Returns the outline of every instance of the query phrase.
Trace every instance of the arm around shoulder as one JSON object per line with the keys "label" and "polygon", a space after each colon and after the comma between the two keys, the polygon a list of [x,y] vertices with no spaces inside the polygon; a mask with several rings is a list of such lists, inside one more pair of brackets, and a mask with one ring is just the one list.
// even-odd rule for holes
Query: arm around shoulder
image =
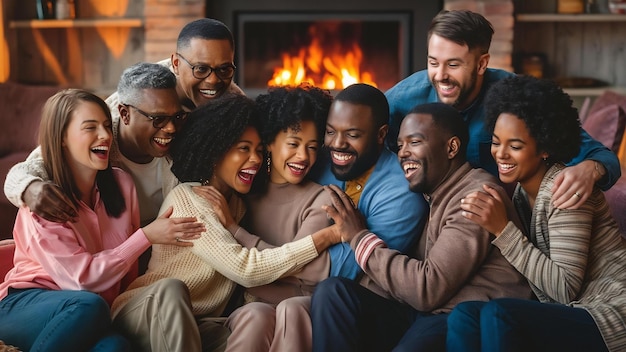
{"label": "arm around shoulder", "polygon": [[23,194],[30,184],[35,181],[45,181],[49,179],[44,167],[40,147],[33,150],[26,160],[15,165],[11,168],[7,175],[4,186],[4,191],[7,198],[11,203],[18,207],[24,206],[26,205],[23,200]]}
{"label": "arm around shoulder", "polygon": [[[579,154],[567,165],[569,166],[577,164],[585,160],[592,160],[601,164],[604,168],[605,174],[601,176],[596,185],[603,190],[607,190],[613,186],[621,176],[621,170],[618,157],[612,151],[590,136],[585,130],[581,129],[581,144]],[[598,170],[601,174],[602,170]]]}

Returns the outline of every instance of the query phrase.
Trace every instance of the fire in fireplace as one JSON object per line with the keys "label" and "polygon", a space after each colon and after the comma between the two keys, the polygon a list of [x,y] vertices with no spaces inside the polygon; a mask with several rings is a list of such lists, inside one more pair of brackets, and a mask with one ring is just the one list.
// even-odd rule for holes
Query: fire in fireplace
{"label": "fire in fireplace", "polygon": [[359,82],[371,84],[385,91],[409,73],[410,66],[411,20],[411,12],[361,13],[257,13],[238,12],[235,16],[236,20],[237,54],[237,82],[249,95],[256,95],[273,85],[296,85],[302,82],[307,82],[326,89],[339,90],[350,84]]}

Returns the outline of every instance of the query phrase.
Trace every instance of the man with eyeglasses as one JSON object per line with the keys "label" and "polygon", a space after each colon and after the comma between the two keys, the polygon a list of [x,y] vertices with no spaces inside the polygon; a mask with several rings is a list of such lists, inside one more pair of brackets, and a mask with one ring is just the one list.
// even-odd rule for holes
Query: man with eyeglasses
{"label": "man with eyeglasses", "polygon": [[[128,68],[122,73],[118,86],[120,102],[117,106],[110,108],[117,113],[112,114],[113,143],[110,152],[110,158],[112,165],[123,169],[132,175],[137,190],[142,226],[150,222],[156,218],[164,197],[178,182],[170,170],[170,162],[167,158],[170,144],[177,130],[182,126],[187,114],[182,108],[176,89],[176,77],[172,72],[162,65],[150,63],[139,63]],[[70,200],[63,196],[56,186],[50,182],[44,169],[40,149],[36,148],[27,160],[14,166],[8,174],[5,184],[5,193],[10,201],[17,206],[25,204],[38,215],[51,221],[64,222],[75,216],[76,212]]]}
{"label": "man with eyeglasses", "polygon": [[243,94],[240,88],[232,81],[236,68],[234,64],[234,41],[232,33],[226,25],[218,20],[207,18],[203,18],[188,23],[180,32],[177,41],[176,53],[172,54],[170,60],[165,60],[159,63],[168,65],[177,76],[177,89],[181,102],[186,109],[190,110],[214,98],[218,97],[227,91]]}
{"label": "man with eyeglasses", "polygon": [[[234,63],[234,41],[232,33],[226,25],[220,21],[208,18],[202,18],[193,21],[184,26],[178,36],[176,50],[168,59],[163,60],[157,63],[167,67],[176,75],[176,89],[181,103],[186,111],[191,111],[197,106],[201,105],[219,96],[228,91],[238,94],[245,94],[233,81],[236,67]],[[115,92],[106,100],[110,107],[118,105],[118,92]],[[112,108],[112,113],[116,112]]]}

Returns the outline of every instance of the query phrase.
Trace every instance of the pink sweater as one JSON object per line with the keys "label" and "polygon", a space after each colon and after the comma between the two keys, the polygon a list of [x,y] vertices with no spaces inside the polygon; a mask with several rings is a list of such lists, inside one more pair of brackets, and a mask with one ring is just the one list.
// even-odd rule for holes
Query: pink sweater
{"label": "pink sweater", "polygon": [[110,217],[97,193],[97,201],[94,211],[81,202],[78,212],[77,222],[56,223],[48,221],[34,214],[26,207],[21,207],[16,218],[13,234],[16,244],[13,269],[7,273],[4,282],[0,284],[0,299],[6,297],[8,287],[19,289],[32,288],[41,288],[55,290],[85,290],[98,293],[110,304],[123,288],[122,281],[127,274],[132,277],[125,278],[129,282],[137,276],[136,263],[138,258],[150,245],[139,225],[139,213],[135,188],[131,177],[121,170],[114,168],[114,173],[126,203],[126,209],[118,218]]}

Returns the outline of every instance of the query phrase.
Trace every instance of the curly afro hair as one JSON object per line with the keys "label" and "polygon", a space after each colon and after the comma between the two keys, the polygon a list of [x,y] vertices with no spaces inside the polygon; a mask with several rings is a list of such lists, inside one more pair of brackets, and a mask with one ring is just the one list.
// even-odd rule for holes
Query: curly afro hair
{"label": "curly afro hair", "polygon": [[210,180],[213,175],[215,167],[231,147],[240,137],[249,125],[260,131],[261,127],[257,109],[254,101],[242,95],[232,94],[225,94],[219,98],[200,106],[190,113],[182,130],[178,132],[172,144],[170,152],[173,163],[171,170],[180,182],[202,182],[206,180]]}
{"label": "curly afro hair", "polygon": [[264,126],[261,135],[262,140],[265,145],[272,143],[279,132],[292,129],[296,132],[300,130],[300,121],[312,121],[317,129],[317,138],[319,143],[322,144],[326,125],[326,121],[332,101],[332,97],[329,92],[308,84],[304,84],[297,86],[281,86],[269,88],[268,93],[259,95],[256,100]]}
{"label": "curly afro hair", "polygon": [[538,152],[546,152],[548,156],[548,164],[569,162],[572,158],[578,154],[581,142],[581,128],[577,110],[573,107],[571,98],[554,81],[538,79],[530,76],[517,76],[502,80],[493,85],[487,93],[485,101],[486,126],[489,132],[493,133],[496,121],[501,113],[508,113],[516,116],[525,122],[530,135],[536,142]]}

